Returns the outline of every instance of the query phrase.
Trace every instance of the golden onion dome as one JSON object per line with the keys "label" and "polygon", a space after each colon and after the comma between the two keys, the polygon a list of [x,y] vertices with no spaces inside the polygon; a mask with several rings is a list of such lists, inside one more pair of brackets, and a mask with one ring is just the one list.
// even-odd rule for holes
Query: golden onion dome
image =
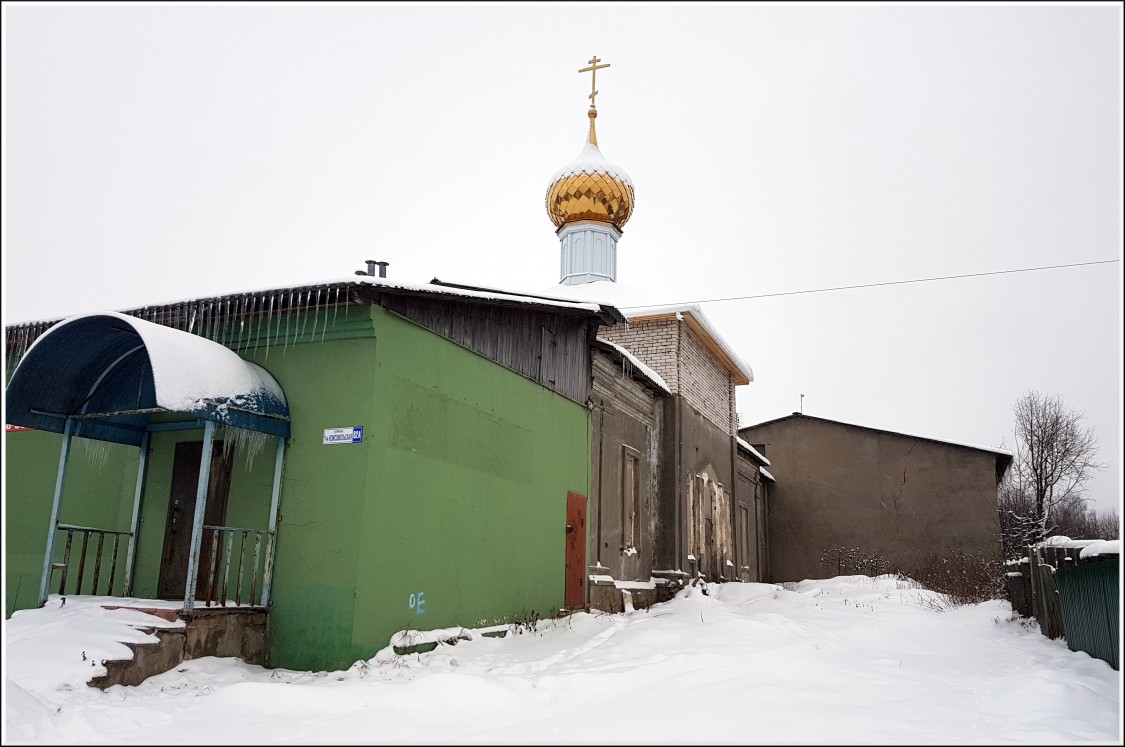
{"label": "golden onion dome", "polygon": [[595,107],[588,111],[590,128],[587,142],[575,160],[555,173],[549,183],[546,196],[546,210],[557,229],[567,224],[583,221],[590,221],[612,224],[619,232],[631,216],[635,200],[632,181],[623,169],[605,159],[598,148],[594,123],[597,113]]}

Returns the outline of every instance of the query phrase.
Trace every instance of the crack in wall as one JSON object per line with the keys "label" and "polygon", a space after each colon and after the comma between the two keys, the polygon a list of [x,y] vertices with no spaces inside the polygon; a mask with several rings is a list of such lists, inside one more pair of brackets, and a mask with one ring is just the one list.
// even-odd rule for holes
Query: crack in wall
{"label": "crack in wall", "polygon": [[903,463],[903,472],[902,481],[893,500],[895,525],[895,531],[896,537],[899,533],[900,525],[900,513],[899,502],[902,496],[907,480],[907,471],[909,463],[908,458],[918,443],[915,439],[906,454],[902,457]]}

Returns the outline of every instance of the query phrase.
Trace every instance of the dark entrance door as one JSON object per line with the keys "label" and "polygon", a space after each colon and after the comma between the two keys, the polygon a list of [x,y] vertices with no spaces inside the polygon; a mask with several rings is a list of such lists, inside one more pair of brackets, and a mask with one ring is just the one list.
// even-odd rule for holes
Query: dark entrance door
{"label": "dark entrance door", "polygon": [[[172,475],[168,515],[157,596],[162,599],[182,599],[185,593],[190,547],[203,442],[181,442],[176,445]],[[223,453],[223,442],[215,441],[213,445],[204,525],[222,525],[225,520],[229,491],[233,453]],[[212,537],[210,532],[205,532],[202,539],[197,580],[197,594],[205,591],[206,566],[210,558]]]}
{"label": "dark entrance door", "polygon": [[584,609],[586,604],[585,586],[586,574],[586,517],[587,501],[585,496],[569,491],[567,498],[565,573],[565,588],[564,601],[567,609]]}

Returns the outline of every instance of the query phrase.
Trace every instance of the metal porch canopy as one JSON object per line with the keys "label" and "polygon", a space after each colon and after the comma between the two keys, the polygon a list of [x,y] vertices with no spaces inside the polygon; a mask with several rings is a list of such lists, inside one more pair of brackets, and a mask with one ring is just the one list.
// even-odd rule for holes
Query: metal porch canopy
{"label": "metal porch canopy", "polygon": [[[192,422],[201,421],[205,431],[185,598],[185,610],[192,610],[215,425],[230,426],[278,437],[278,446],[271,508],[267,565],[271,564],[284,444],[290,433],[289,410],[283,391],[270,373],[219,344],[192,334],[112,311],[66,319],[48,330],[28,349],[14,372],[6,391],[6,423],[64,434],[47,543],[39,602],[46,601],[55,533],[59,528],[59,510],[71,441],[73,436],[137,446],[141,451],[125,578],[132,576],[137,523],[150,431],[160,428],[151,421],[158,415],[177,414]],[[268,571],[263,586],[263,604],[268,604]]]}
{"label": "metal porch canopy", "polygon": [[42,335],[29,349],[14,372],[6,392],[6,423],[63,434],[68,417],[74,419],[73,436],[139,446],[151,417],[161,412],[180,412],[187,418],[197,418],[288,439],[290,431],[288,405],[280,386],[268,372],[221,345],[195,335],[114,312],[65,319]]}

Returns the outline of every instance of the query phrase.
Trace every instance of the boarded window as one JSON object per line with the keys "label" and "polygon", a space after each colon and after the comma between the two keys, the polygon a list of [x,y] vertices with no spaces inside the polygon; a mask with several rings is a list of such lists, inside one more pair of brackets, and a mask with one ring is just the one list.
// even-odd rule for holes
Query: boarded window
{"label": "boarded window", "polygon": [[636,528],[640,478],[640,453],[628,446],[623,446],[621,509],[622,545],[623,549],[636,548],[637,533]]}
{"label": "boarded window", "polygon": [[746,505],[739,505],[738,541],[739,553],[738,563],[744,568],[750,564],[750,535],[749,510]]}

